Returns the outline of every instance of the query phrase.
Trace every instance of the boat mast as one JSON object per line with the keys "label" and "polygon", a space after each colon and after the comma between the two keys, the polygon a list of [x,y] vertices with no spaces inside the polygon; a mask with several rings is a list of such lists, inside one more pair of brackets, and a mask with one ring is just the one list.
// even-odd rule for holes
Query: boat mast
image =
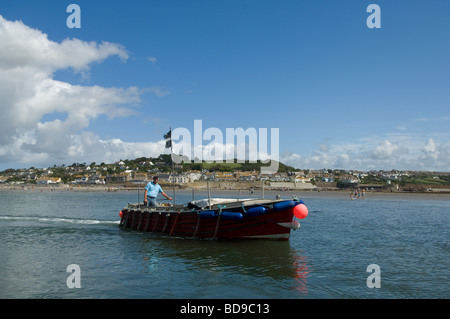
{"label": "boat mast", "polygon": [[174,206],[176,205],[176,201],[175,184],[175,174],[174,169],[173,152],[173,143],[171,137],[171,127],[170,130],[170,136],[171,144],[170,142],[171,150],[171,154],[172,172],[173,177],[172,179],[173,197],[173,202]]}
{"label": "boat mast", "polygon": [[174,164],[173,157],[173,145],[171,135],[171,127],[168,133],[164,135],[165,140],[166,138],[166,143],[165,147],[168,148],[170,147],[171,153],[172,172],[172,176],[173,182],[172,181],[173,191],[173,196],[174,206],[176,205],[176,201],[175,184]]}

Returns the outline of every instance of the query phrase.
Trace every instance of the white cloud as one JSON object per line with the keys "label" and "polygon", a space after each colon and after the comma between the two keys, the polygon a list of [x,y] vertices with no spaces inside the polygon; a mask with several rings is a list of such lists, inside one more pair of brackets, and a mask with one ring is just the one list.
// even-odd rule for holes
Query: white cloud
{"label": "white cloud", "polygon": [[99,44],[92,42],[84,42],[78,39],[66,39],[61,43],[57,43],[49,40],[47,35],[38,30],[30,28],[25,25],[20,21],[9,21],[0,16],[0,43],[2,43],[2,49],[0,52],[0,67],[2,70],[9,69],[14,69],[19,67],[34,68],[41,70],[52,71],[60,69],[71,68],[76,71],[80,71],[87,68],[93,62],[100,62],[114,54],[125,60],[128,58],[128,54],[121,45],[106,42]]}
{"label": "white cloud", "polygon": [[171,93],[168,91],[164,91],[159,87],[152,87],[144,90],[145,91],[155,94],[158,97],[163,97]]}
{"label": "white cloud", "polygon": [[435,157],[437,155],[436,150],[436,145],[433,139],[431,138],[430,138],[424,148],[425,153],[429,154],[433,157]]}
{"label": "white cloud", "polygon": [[448,142],[449,137],[441,134],[439,137],[426,139],[418,135],[417,134],[387,134],[385,138],[375,137],[370,137],[362,138],[351,143],[327,145],[320,144],[310,155],[302,155],[290,152],[286,153],[280,155],[280,161],[286,164],[299,168],[310,168],[315,169],[324,168],[361,169],[359,170],[383,169],[387,170],[392,169],[421,170],[450,171],[450,146]]}
{"label": "white cloud", "polygon": [[152,56],[150,56],[147,58],[152,64],[156,64],[157,60],[157,58]]}
{"label": "white cloud", "polygon": [[[2,116],[2,124],[0,128],[0,162],[31,164],[35,165],[44,164],[66,163],[77,159],[82,162],[90,160],[117,160],[118,155],[124,158],[129,155],[155,154],[162,151],[160,145],[156,143],[133,144],[115,140],[102,140],[96,135],[88,131],[91,121],[102,115],[112,118],[131,115],[135,111],[129,106],[139,103],[141,94],[146,91],[134,87],[126,88],[106,88],[98,86],[81,86],[54,80],[53,76],[56,71],[70,69],[79,73],[88,72],[92,63],[99,63],[112,56],[116,56],[123,60],[128,59],[128,53],[121,45],[104,42],[99,44],[94,42],[86,42],[76,39],[67,39],[59,43],[49,40],[46,34],[31,28],[19,21],[9,21],[0,16],[0,112]],[[160,97],[169,93],[158,88],[150,88],[149,91]],[[44,120],[53,114],[62,115],[55,119]]]}
{"label": "white cloud", "polygon": [[140,143],[132,142],[125,142],[119,139],[102,140],[95,134],[91,132],[82,132],[81,134],[73,136],[68,150],[68,154],[73,162],[88,162],[92,161],[110,163],[118,160],[119,159],[130,159],[144,156],[151,157],[156,157],[165,152],[165,141],[153,142],[144,142]]}
{"label": "white cloud", "polygon": [[372,153],[372,157],[376,158],[377,159],[385,159],[390,157],[395,154],[398,149],[399,149],[398,145],[393,143],[388,140],[384,140],[378,145]]}
{"label": "white cloud", "polygon": [[433,138],[429,138],[427,142],[422,149],[419,158],[421,167],[425,167],[437,163],[440,165],[445,166],[445,165],[449,166],[448,162],[450,157],[450,151],[442,145],[438,145]]}

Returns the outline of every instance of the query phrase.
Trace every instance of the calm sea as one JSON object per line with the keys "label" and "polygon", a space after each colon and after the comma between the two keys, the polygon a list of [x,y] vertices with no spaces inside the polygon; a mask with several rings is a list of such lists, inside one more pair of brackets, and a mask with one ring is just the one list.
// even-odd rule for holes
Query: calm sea
{"label": "calm sea", "polygon": [[[290,242],[256,241],[205,241],[163,237],[119,228],[119,211],[129,202],[137,202],[138,191],[94,192],[59,190],[51,191],[38,189],[32,190],[0,190],[0,298],[74,298],[227,299],[278,299],[305,298],[334,299],[449,298],[450,245],[449,241],[450,195],[400,195],[368,193],[365,200],[350,200],[347,193],[309,192],[297,194],[309,208],[309,216],[300,222],[300,229],[292,232]],[[79,266],[81,288],[68,288],[67,279],[71,274],[66,267],[74,264]],[[232,196],[246,198],[260,194],[222,192],[212,194],[216,197]],[[188,202],[192,196],[191,191],[177,193],[177,203]],[[368,266],[375,264],[380,268],[376,281]],[[368,288],[368,279],[380,284],[379,288]],[[275,198],[276,193],[265,192],[265,198]],[[206,193],[198,192],[195,199],[206,198]],[[290,198],[292,193],[279,193],[284,198]]]}

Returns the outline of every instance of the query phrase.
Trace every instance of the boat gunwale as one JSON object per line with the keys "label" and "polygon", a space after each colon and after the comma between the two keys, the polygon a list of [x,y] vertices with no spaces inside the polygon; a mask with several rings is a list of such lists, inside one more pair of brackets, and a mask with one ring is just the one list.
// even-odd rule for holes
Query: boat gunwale
{"label": "boat gunwale", "polygon": [[203,211],[220,211],[224,209],[228,211],[247,209],[254,207],[263,206],[272,206],[276,203],[290,201],[295,201],[295,199],[245,199],[243,200],[237,200],[237,201],[224,204],[217,204],[211,205],[211,208],[208,207],[190,208],[184,205],[168,206],[160,206],[152,207],[146,206],[140,203],[128,203],[128,205],[124,207],[124,209],[132,211],[152,212],[161,213],[195,213]]}

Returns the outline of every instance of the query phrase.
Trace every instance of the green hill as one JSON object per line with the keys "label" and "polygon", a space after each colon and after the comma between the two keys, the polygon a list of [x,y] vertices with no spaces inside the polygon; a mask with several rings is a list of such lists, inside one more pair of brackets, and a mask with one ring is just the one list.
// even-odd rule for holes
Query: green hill
{"label": "green hill", "polygon": [[[215,171],[233,171],[237,170],[246,171],[254,171],[252,170],[260,171],[262,167],[268,167],[269,164],[258,161],[255,163],[250,163],[248,160],[243,163],[239,163],[235,159],[233,163],[209,163],[205,161],[201,163],[190,162],[185,158],[182,159],[185,160],[180,164],[176,164],[176,171],[202,170]],[[150,158],[142,157],[131,160],[123,160],[124,164],[130,167],[139,167],[143,170],[147,169],[151,162],[157,166],[161,171],[171,171],[172,159],[170,154],[162,154],[156,158]],[[280,162],[278,168],[278,172],[282,173],[296,170],[294,167],[286,165]]]}

